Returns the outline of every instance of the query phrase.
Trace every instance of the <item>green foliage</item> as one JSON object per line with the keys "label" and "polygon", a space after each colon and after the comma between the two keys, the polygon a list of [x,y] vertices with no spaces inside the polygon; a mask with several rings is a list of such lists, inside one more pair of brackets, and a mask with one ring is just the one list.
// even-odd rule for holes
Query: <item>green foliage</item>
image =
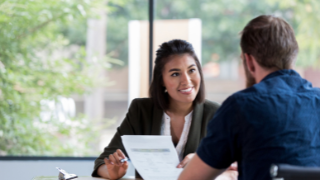
{"label": "green foliage", "polygon": [[[130,20],[148,20],[148,0],[127,0],[125,1],[109,1],[108,4],[109,9],[108,13],[107,38],[107,51],[110,56],[116,59],[120,60],[127,65],[128,61],[128,24]],[[114,66],[117,67],[122,67],[120,66]]]}
{"label": "green foliage", "polygon": [[[271,14],[282,17],[290,23],[295,30],[297,39],[300,46],[300,51],[297,64],[300,66],[307,66],[320,65],[319,55],[320,51],[316,50],[320,48],[320,29],[319,25],[320,15],[317,10],[320,8],[320,2],[316,0],[287,0],[281,1],[271,0],[263,1],[241,0],[226,0],[222,1],[202,0],[157,0],[155,6],[156,10],[155,15],[155,19],[179,19],[200,18],[202,21],[202,60],[204,64],[210,61],[222,61],[231,60],[239,57],[240,52],[239,41],[239,34],[248,21],[257,16],[263,14]],[[114,52],[113,57],[120,59],[126,63],[128,55],[127,47],[128,23],[131,20],[148,20],[148,1],[144,0],[130,0],[122,4],[109,3],[113,10],[108,15],[108,46],[107,51]]]}
{"label": "green foliage", "polygon": [[320,6],[320,2],[316,0],[285,0],[281,1],[269,0],[269,4],[278,4],[282,11],[281,16],[285,16],[289,19],[295,30],[296,37],[299,45],[299,52],[297,64],[299,66],[307,67],[308,66],[312,66],[320,68],[320,50],[319,52],[320,46],[320,25],[319,27],[320,19],[320,15],[319,10]]}
{"label": "green foliage", "polygon": [[269,13],[274,11],[275,7],[267,4],[263,1],[259,1],[243,0],[239,1],[231,0],[220,1],[202,0],[192,1],[194,0],[176,1],[165,0],[161,1],[157,1],[157,18],[162,19],[179,19],[200,18],[202,22],[202,60],[204,64],[210,61],[222,61],[231,60],[238,57],[240,53],[239,44],[239,33],[248,21],[257,15]]}
{"label": "green foliage", "polygon": [[[107,54],[108,60],[113,60],[113,68],[121,68],[127,63],[128,53],[128,21],[130,20],[143,19],[147,20],[148,16],[148,10],[146,9],[148,6],[148,1],[144,0],[139,1],[135,0],[108,0],[107,2],[106,10],[108,15],[107,20],[108,25],[107,26]],[[85,45],[86,41],[86,36],[85,38],[86,30],[86,19],[80,18],[82,19],[75,19],[71,25],[66,25],[60,26],[60,30],[63,35],[69,40],[71,44]],[[144,7],[145,10],[139,11],[136,10]]]}
{"label": "green foliage", "polygon": [[[107,57],[97,62],[105,68],[110,67],[109,61],[115,63],[117,67],[127,63],[128,53],[128,21],[133,20],[148,20],[148,0],[108,0],[106,5],[104,0],[0,0],[0,155],[80,155],[95,154],[90,149],[92,144],[98,144],[93,140],[98,140],[97,129],[84,116],[72,118],[62,121],[53,116],[48,119],[41,116],[44,100],[58,103],[60,97],[69,97],[70,95],[86,93],[89,88],[102,81],[93,81],[98,72],[93,64],[89,64],[85,61],[86,25],[87,18],[98,18],[99,9],[104,8],[108,11],[107,42]],[[300,49],[298,60],[298,66],[320,66],[320,40],[319,22],[320,18],[318,11],[320,4],[318,0],[285,0],[281,1],[271,0],[263,1],[241,0],[226,0],[222,1],[202,0],[156,0],[155,19],[179,19],[200,18],[202,22],[202,60],[204,64],[210,61],[224,61],[238,58],[240,53],[239,42],[239,33],[250,19],[261,14],[272,14],[283,17],[292,25],[295,30]],[[104,124],[98,128],[103,128],[109,124]]]}
{"label": "green foliage", "polygon": [[85,155],[90,153],[89,143],[98,136],[94,128],[84,117],[68,118],[68,122],[59,121],[56,117],[44,118],[40,115],[43,107],[42,100],[57,101],[61,96],[68,97],[73,94],[84,94],[88,88],[93,86],[92,78],[95,74],[87,72],[94,72],[94,67],[85,61],[85,52],[83,47],[72,48],[60,29],[64,25],[72,25],[73,20],[84,21],[89,17],[97,17],[93,14],[98,6],[103,7],[102,2],[87,0],[9,0],[0,0],[0,7],[0,120],[0,154],[5,155]]}

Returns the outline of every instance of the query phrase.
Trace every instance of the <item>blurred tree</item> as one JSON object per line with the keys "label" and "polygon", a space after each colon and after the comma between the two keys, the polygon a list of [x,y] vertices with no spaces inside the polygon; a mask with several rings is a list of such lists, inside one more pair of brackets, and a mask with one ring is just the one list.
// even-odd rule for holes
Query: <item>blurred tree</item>
{"label": "blurred tree", "polygon": [[311,66],[315,67],[320,68],[320,50],[319,52],[320,46],[320,14],[318,10],[320,9],[320,2],[316,0],[285,0],[281,1],[269,0],[268,1],[270,5],[278,5],[281,10],[276,12],[275,14],[289,19],[295,30],[296,37],[299,44],[299,54],[297,60],[297,65],[304,67]]}
{"label": "blurred tree", "polygon": [[[240,52],[239,41],[239,34],[248,21],[257,16],[263,14],[271,14],[282,17],[290,23],[295,29],[297,39],[300,46],[300,51],[297,64],[300,66],[312,66],[319,63],[319,52],[317,50],[320,45],[320,32],[318,24],[320,17],[316,9],[320,6],[320,2],[315,0],[286,0],[282,1],[270,0],[264,1],[242,0],[226,0],[222,1],[202,0],[156,0],[156,6],[155,19],[179,19],[200,18],[202,21],[202,60],[204,64],[210,61],[222,61],[231,60],[239,57]],[[113,9],[109,12],[108,29],[108,52],[112,52],[112,56],[121,60],[127,64],[128,53],[127,48],[128,30],[128,20],[148,20],[148,0],[127,0],[125,3],[119,4],[115,2],[109,2],[109,6]]]}
{"label": "blurred tree", "polygon": [[[61,104],[64,98],[74,94],[82,94],[86,92],[87,88],[93,86],[94,66],[85,62],[85,47],[71,46],[59,27],[66,26],[72,26],[73,21],[84,21],[89,17],[96,17],[94,13],[97,8],[105,7],[105,2],[101,0],[17,0],[0,0],[0,7],[0,121],[0,155],[85,155],[92,154],[90,143],[97,139],[97,134],[91,122],[83,117],[73,117],[65,113],[66,118],[60,120],[49,106]],[[106,61],[98,61],[103,65],[109,66]],[[85,38],[85,34],[78,34],[80,39]],[[46,116],[42,114],[48,112]]]}
{"label": "blurred tree", "polygon": [[[111,57],[121,60],[124,64],[128,64],[128,22],[131,20],[148,20],[148,0],[127,0],[123,1],[108,1],[108,13],[107,36],[107,54]],[[120,68],[124,66],[113,66]]]}
{"label": "blurred tree", "polygon": [[263,1],[257,1],[245,0],[239,1],[231,0],[219,1],[203,0],[191,1],[193,0],[177,1],[164,0],[162,1],[157,1],[157,18],[162,19],[177,19],[200,18],[202,22],[202,62],[204,64],[210,61],[221,61],[232,60],[239,57],[240,52],[239,43],[239,33],[248,21],[253,17],[262,14],[269,14],[274,11],[275,7],[267,4]]}

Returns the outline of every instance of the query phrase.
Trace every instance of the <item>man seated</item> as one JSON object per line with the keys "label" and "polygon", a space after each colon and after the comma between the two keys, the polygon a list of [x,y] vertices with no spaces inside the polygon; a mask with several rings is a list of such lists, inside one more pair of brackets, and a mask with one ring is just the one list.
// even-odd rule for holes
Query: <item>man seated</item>
{"label": "man seated", "polygon": [[269,170],[272,163],[283,163],[304,166],[320,166],[320,89],[312,87],[311,83],[304,79],[295,71],[291,69],[298,52],[298,47],[292,27],[282,19],[272,16],[262,15],[250,21],[242,31],[240,44],[242,51],[241,55],[246,73],[247,83],[247,88],[232,95],[224,102],[208,126],[207,136],[203,139],[194,157],[186,167],[180,176],[179,180],[196,179],[213,179],[226,169],[232,162],[237,161],[239,174],[238,179],[249,180],[270,180]]}

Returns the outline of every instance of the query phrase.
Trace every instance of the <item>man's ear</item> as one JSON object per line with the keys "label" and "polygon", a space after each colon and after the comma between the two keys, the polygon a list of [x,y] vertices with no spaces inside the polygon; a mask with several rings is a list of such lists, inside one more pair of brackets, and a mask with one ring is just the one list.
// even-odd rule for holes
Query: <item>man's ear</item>
{"label": "man's ear", "polygon": [[255,74],[256,69],[254,63],[255,59],[252,55],[245,53],[244,54],[246,63],[248,71],[253,75],[254,74]]}

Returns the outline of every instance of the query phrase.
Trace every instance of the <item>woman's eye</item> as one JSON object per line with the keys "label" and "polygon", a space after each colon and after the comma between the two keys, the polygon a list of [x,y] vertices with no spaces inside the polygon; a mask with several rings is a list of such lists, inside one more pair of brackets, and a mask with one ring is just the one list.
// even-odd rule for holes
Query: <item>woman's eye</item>
{"label": "woman's eye", "polygon": [[190,72],[195,72],[197,70],[195,69],[190,69]]}
{"label": "woman's eye", "polygon": [[179,73],[172,73],[174,74],[170,75],[174,77],[179,75]]}

